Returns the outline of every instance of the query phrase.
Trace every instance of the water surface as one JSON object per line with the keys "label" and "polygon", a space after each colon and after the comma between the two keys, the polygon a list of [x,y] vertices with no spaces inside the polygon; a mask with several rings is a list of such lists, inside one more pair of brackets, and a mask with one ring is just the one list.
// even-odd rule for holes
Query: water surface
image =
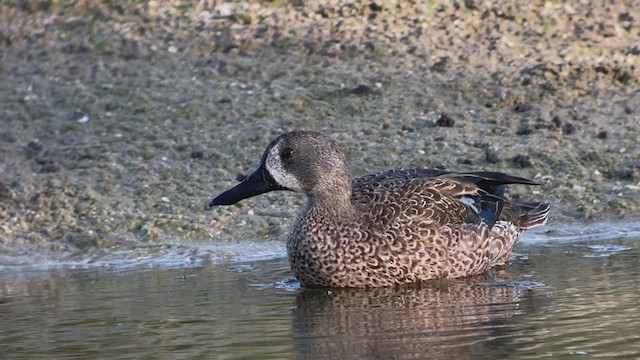
{"label": "water surface", "polygon": [[0,353],[10,358],[101,358],[339,359],[430,358],[434,359],[571,358],[640,359],[640,236],[571,236],[560,231],[544,237],[533,237],[518,245],[510,267],[467,279],[432,282],[419,286],[365,290],[323,290],[301,289],[293,279],[286,259],[281,256],[265,260],[211,264],[187,263],[180,265],[147,264],[139,266],[114,266],[5,269],[0,274]]}

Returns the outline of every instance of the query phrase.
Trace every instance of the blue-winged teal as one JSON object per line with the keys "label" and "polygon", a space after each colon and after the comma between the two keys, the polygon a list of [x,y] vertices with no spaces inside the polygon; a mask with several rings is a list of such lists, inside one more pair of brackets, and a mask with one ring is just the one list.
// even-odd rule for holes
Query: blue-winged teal
{"label": "blue-winged teal", "polygon": [[334,141],[320,133],[305,131],[293,131],[279,136],[265,150],[258,168],[241,183],[212,199],[208,206],[235,204],[243,199],[274,190],[289,190],[306,194],[309,202],[287,237],[287,250],[291,268],[302,285],[312,287],[375,287],[417,282],[437,278],[457,278],[481,273],[494,266],[505,264],[512,248],[523,230],[546,223],[550,204],[510,202],[503,197],[506,184],[537,185],[534,181],[495,172],[457,173],[432,169],[393,170],[369,175],[352,180],[344,155]]}

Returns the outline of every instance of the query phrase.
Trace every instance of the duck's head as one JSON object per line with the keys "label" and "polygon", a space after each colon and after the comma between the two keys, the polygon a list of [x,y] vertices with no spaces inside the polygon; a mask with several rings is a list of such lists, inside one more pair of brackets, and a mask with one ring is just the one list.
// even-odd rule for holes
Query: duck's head
{"label": "duck's head", "polygon": [[221,193],[209,202],[209,206],[224,205],[232,205],[244,199],[275,190],[287,190],[304,193],[313,198],[328,196],[351,198],[351,179],[344,155],[333,140],[317,132],[305,131],[293,131],[281,135],[271,142],[264,153],[257,169],[240,183],[234,187]]}

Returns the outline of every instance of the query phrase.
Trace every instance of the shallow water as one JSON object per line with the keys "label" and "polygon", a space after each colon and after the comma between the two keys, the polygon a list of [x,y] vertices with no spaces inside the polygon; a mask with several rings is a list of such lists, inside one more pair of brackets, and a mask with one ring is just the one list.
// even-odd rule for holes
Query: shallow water
{"label": "shallow water", "polygon": [[570,235],[570,231],[555,231],[530,237],[518,246],[510,267],[478,277],[451,281],[436,281],[420,286],[366,290],[302,290],[291,276],[286,259],[280,256],[273,259],[213,264],[191,263],[178,266],[150,263],[143,266],[110,266],[6,269],[0,273],[0,353],[11,358],[53,357],[58,358],[163,358],[276,359],[280,358],[331,359],[441,358],[446,359],[539,358],[640,358],[640,236],[623,232],[618,236]]}

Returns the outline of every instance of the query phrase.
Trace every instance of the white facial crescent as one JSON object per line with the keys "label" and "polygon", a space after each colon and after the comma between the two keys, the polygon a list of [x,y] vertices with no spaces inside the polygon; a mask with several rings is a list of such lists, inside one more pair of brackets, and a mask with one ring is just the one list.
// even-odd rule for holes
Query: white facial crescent
{"label": "white facial crescent", "polygon": [[277,142],[270,150],[265,160],[265,167],[273,179],[280,185],[291,190],[298,192],[302,192],[302,186],[299,180],[291,173],[286,170],[281,158],[281,152],[282,142]]}

